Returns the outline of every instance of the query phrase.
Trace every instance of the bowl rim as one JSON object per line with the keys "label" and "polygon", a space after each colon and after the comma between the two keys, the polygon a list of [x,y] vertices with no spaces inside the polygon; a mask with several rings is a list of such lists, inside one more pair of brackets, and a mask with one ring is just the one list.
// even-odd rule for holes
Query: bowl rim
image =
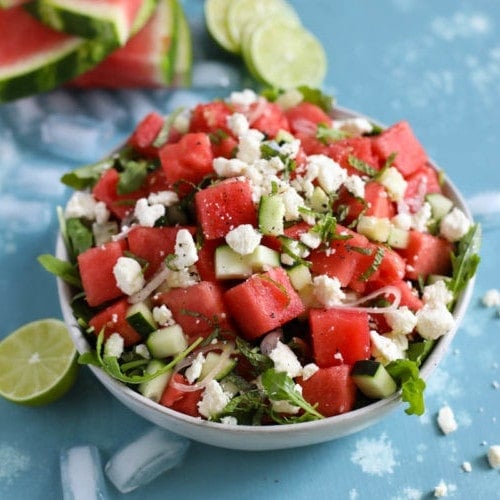
{"label": "bowl rim", "polygon": [[[332,440],[361,430],[378,420],[397,407],[403,405],[400,391],[387,398],[375,401],[365,406],[344,413],[319,420],[289,424],[271,425],[267,426],[235,425],[209,421],[183,414],[157,403],[122,383],[114,379],[97,366],[88,366],[101,383],[116,396],[119,392],[132,403],[132,407],[140,405],[154,413],[150,416],[141,415],[147,419],[155,421],[155,416],[160,418],[167,417],[176,423],[214,431],[221,431],[230,439],[236,435],[240,439],[246,435],[249,437],[264,434],[268,440],[275,436],[292,435],[298,431],[305,432],[314,429],[316,439],[307,442],[314,443]],[[457,299],[453,312],[454,327],[437,341],[432,350],[420,367],[420,376],[426,381],[444,357],[463,319],[472,297],[476,276],[473,276]],[[90,346],[76,322],[70,306],[71,287],[57,276],[57,286],[59,301],[63,317],[69,329],[77,350],[80,354],[90,350]],[[462,210],[471,221],[473,220],[471,213],[461,193],[445,172],[443,179],[443,192],[453,200],[456,206]],[[366,115],[342,106],[335,106],[331,114],[333,119],[356,118],[365,118],[375,125],[386,128],[386,126]],[[66,247],[60,231],[56,243],[56,258],[67,259]],[[233,446],[230,442],[216,445],[236,449],[253,449],[237,444]],[[345,426],[349,427],[332,437],[328,431],[339,426],[342,430]],[[192,439],[214,445],[213,439],[204,440],[198,436],[189,435]],[[429,158],[430,165],[435,169],[440,171],[436,162]],[[254,449],[276,449],[271,442],[268,447],[260,447]],[[279,446],[279,448],[301,446],[292,442],[291,446]],[[185,428],[181,428],[180,433],[190,434]],[[371,414],[378,414],[378,417],[371,417]],[[123,404],[130,406],[122,400]]]}

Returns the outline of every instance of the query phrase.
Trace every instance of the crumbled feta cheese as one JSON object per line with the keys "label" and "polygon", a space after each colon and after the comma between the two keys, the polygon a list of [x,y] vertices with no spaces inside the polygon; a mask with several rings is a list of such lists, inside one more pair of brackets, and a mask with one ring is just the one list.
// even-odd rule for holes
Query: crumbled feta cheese
{"label": "crumbled feta cheese", "polygon": [[194,271],[190,268],[184,268],[176,271],[172,270],[167,274],[165,282],[166,286],[170,288],[186,288],[195,284],[200,281],[199,275]]}
{"label": "crumbled feta cheese", "polygon": [[430,285],[425,286],[423,290],[423,296],[422,296],[424,303],[432,307],[439,305],[448,305],[453,299],[453,294],[448,288],[444,280],[439,280],[434,283]]}
{"label": "crumbled feta cheese", "polygon": [[455,206],[451,211],[442,218],[440,225],[440,235],[447,239],[448,241],[453,242],[459,241],[468,231],[471,225],[470,221],[462,210]]}
{"label": "crumbled feta cheese", "polygon": [[312,249],[316,249],[317,248],[321,245],[322,241],[320,234],[316,232],[310,231],[309,231],[302,233],[300,236],[300,241],[307,246]]}
{"label": "crumbled feta cheese", "polygon": [[349,175],[344,182],[345,188],[354,196],[358,198],[364,198],[365,192],[365,182],[360,176],[356,175]]}
{"label": "crumbled feta cheese", "polygon": [[151,205],[155,205],[159,204],[167,207],[171,206],[178,202],[179,200],[178,194],[174,191],[168,190],[160,191],[155,193],[151,193],[148,197],[148,203]]}
{"label": "crumbled feta cheese", "polygon": [[149,227],[153,227],[156,221],[165,214],[165,206],[160,204],[156,204],[149,206],[147,198],[140,198],[136,203],[134,211],[134,215],[138,221],[141,226]]}
{"label": "crumbled feta cheese", "polygon": [[188,382],[192,384],[198,379],[200,375],[202,370],[203,364],[206,358],[202,352],[199,352],[189,367],[185,370],[185,376]]}
{"label": "crumbled feta cheese", "polygon": [[426,305],[416,313],[417,319],[416,329],[421,336],[426,339],[436,339],[446,334],[453,328],[455,323],[453,316],[445,305],[438,305],[432,306]]}
{"label": "crumbled feta cheese", "polygon": [[486,307],[496,307],[500,306],[500,291],[497,289],[490,289],[483,295],[482,300],[482,304]]}
{"label": "crumbled feta cheese", "polygon": [[185,229],[180,229],[176,235],[176,240],[174,249],[175,257],[173,264],[178,270],[191,266],[198,261],[198,255],[195,242],[189,230]]}
{"label": "crumbled feta cheese", "polygon": [[470,462],[466,461],[465,460],[462,464],[462,467],[463,471],[468,473],[472,471],[472,466]]}
{"label": "crumbled feta cheese", "polygon": [[231,130],[237,137],[246,133],[249,129],[249,123],[245,115],[241,113],[236,112],[231,115],[227,118],[227,122],[228,126]]}
{"label": "crumbled feta cheese", "polygon": [[254,129],[250,129],[239,137],[238,150],[236,156],[238,159],[250,165],[261,159],[261,143],[265,136],[258,130]]}
{"label": "crumbled feta cheese", "polygon": [[446,484],[442,479],[434,489],[434,497],[444,497],[448,495],[448,488]]}
{"label": "crumbled feta cheese", "polygon": [[308,158],[308,169],[311,168],[311,172],[317,170],[317,179],[320,186],[328,193],[335,193],[347,179],[347,171],[333,160],[325,155],[319,154],[317,155],[310,155]]}
{"label": "crumbled feta cheese", "polygon": [[96,216],[96,208],[97,202],[91,193],[80,191],[75,191],[67,203],[65,210],[65,219],[74,218],[80,218],[82,217],[89,220],[95,220]]}
{"label": "crumbled feta cheese", "polygon": [[290,347],[282,342],[278,341],[276,345],[269,354],[269,356],[274,363],[275,370],[278,372],[285,372],[292,378],[299,376],[302,372],[302,367],[297,357]]}
{"label": "crumbled feta cheese", "polygon": [[321,275],[315,276],[313,280],[313,290],[316,298],[324,307],[332,307],[336,304],[342,303],[346,296],[341,288],[341,284],[338,278],[325,275]]}
{"label": "crumbled feta cheese", "polygon": [[280,198],[282,199],[285,210],[284,216],[286,221],[290,221],[298,219],[301,215],[299,209],[305,205],[305,201],[304,200],[293,187],[289,186],[287,189],[280,193]]}
{"label": "crumbled feta cheese", "polygon": [[313,363],[309,363],[305,365],[304,366],[302,370],[302,378],[304,381],[310,378],[319,370],[319,366],[317,364]]}
{"label": "crumbled feta cheese", "polygon": [[372,125],[366,118],[362,117],[355,117],[351,118],[347,118],[342,120],[336,120],[332,122],[333,127],[341,130],[349,134],[354,135],[362,135],[366,133],[370,133],[373,129]]}
{"label": "crumbled feta cheese", "polygon": [[410,229],[411,227],[412,219],[410,214],[408,213],[401,212],[391,218],[391,222],[395,227],[406,231]]}
{"label": "crumbled feta cheese", "polygon": [[260,243],[262,236],[251,224],[242,224],[231,230],[225,235],[225,240],[232,250],[241,255],[249,255],[255,250]]}
{"label": "crumbled feta cheese", "polygon": [[431,206],[428,202],[424,202],[418,211],[411,216],[411,227],[417,231],[426,232],[427,230],[427,225],[431,218],[432,214],[432,210]]}
{"label": "crumbled feta cheese", "polygon": [[[294,159],[297,155],[300,149],[301,145],[300,140],[295,139],[284,142],[279,148],[279,151],[280,155],[283,155],[289,158]],[[275,157],[278,158],[280,157]]]}
{"label": "crumbled feta cheese", "polygon": [[228,425],[238,425],[238,421],[236,417],[232,416],[225,416],[220,419],[220,423]]}
{"label": "crumbled feta cheese", "polygon": [[127,295],[132,295],[138,292],[144,287],[145,281],[141,267],[139,263],[135,259],[127,257],[119,257],[119,258],[113,268],[113,272],[117,286],[121,291]]}
{"label": "crumbled feta cheese", "polygon": [[393,167],[389,167],[388,169],[383,172],[379,179],[380,184],[382,184],[386,189],[388,193],[389,197],[392,201],[399,201],[403,199],[407,186],[407,182],[397,168]]}
{"label": "crumbled feta cheese", "polygon": [[208,419],[216,416],[223,411],[230,400],[230,396],[225,392],[219,383],[215,380],[211,380],[207,385],[204,391],[201,399],[197,404],[200,414]]}
{"label": "crumbled feta cheese", "polygon": [[223,157],[214,158],[213,165],[214,170],[218,176],[223,177],[232,177],[239,176],[243,174],[248,165],[244,162],[239,159],[235,158],[228,159]]}
{"label": "crumbled feta cheese", "polygon": [[145,359],[150,359],[151,357],[150,351],[146,345],[141,343],[142,344],[137,344],[134,348],[135,353],[137,354]]}
{"label": "crumbled feta cheese", "polygon": [[384,313],[384,317],[388,324],[391,328],[393,333],[402,334],[407,334],[411,333],[414,329],[418,320],[415,315],[407,306],[403,306],[395,310]]}
{"label": "crumbled feta cheese", "polygon": [[122,354],[124,350],[124,339],[120,334],[115,332],[110,335],[106,341],[104,347],[104,355],[119,358]]}
{"label": "crumbled feta cheese", "polygon": [[281,253],[283,254],[280,254],[280,261],[283,265],[292,266],[295,264],[295,259],[291,256],[285,253]]}
{"label": "crumbled feta cheese", "polygon": [[110,216],[110,212],[107,208],[106,204],[104,202],[100,201],[96,203],[94,211],[95,215],[95,219],[97,224],[102,225],[106,224],[108,221]]}
{"label": "crumbled feta cheese", "polygon": [[370,334],[371,344],[372,344],[371,351],[372,356],[384,364],[399,359],[405,359],[405,353],[398,344],[388,337],[380,334],[374,330],[370,330]]}
{"label": "crumbled feta cheese", "polygon": [[259,96],[253,90],[249,89],[245,89],[241,91],[234,91],[230,93],[229,100],[230,103],[236,106],[248,107],[259,99]]}
{"label": "crumbled feta cheese", "polygon": [[455,419],[454,414],[450,406],[444,406],[439,410],[437,418],[437,422],[441,430],[444,434],[448,434],[457,430],[458,426]]}
{"label": "crumbled feta cheese", "polygon": [[488,461],[490,466],[495,469],[499,469],[500,467],[500,445],[492,445],[491,447],[490,445],[487,455]]}
{"label": "crumbled feta cheese", "polygon": [[161,304],[163,305],[154,307],[152,311],[153,317],[157,324],[161,326],[166,326],[174,323],[173,318],[172,312],[165,304]]}

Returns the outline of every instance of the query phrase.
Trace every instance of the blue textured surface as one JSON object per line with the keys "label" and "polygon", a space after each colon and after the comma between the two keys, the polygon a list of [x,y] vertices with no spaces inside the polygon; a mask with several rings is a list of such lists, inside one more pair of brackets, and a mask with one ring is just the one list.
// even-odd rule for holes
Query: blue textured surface
{"label": "blue textured surface", "polygon": [[[401,499],[433,498],[435,485],[444,480],[450,498],[500,498],[500,474],[488,466],[486,455],[489,445],[500,444],[499,422],[500,414],[500,318],[497,310],[484,308],[479,301],[488,288],[499,288],[500,204],[499,134],[500,86],[500,7],[497,0],[387,0],[371,1],[297,0],[293,2],[306,26],[312,29],[328,50],[329,68],[324,90],[334,93],[340,105],[359,110],[387,124],[407,118],[431,156],[446,170],[484,224],[482,260],[473,301],[449,353],[428,384],[426,414],[419,418],[406,416],[402,409],[363,432],[327,444],[276,452],[235,452],[193,443],[182,465],[126,498],[207,498],[227,499],[280,498]],[[61,174],[74,166],[96,159],[126,137],[135,122],[150,109],[168,110],[174,100],[226,94],[224,88],[210,92],[206,89],[197,93],[139,92],[96,92],[80,93],[58,90],[47,95],[0,106],[0,338],[27,321],[47,317],[60,317],[55,280],[38,266],[36,256],[54,250],[57,228],[55,206],[64,203],[69,193],[57,182]],[[82,369],[76,385],[65,398],[47,407],[31,409],[0,401],[0,499],[60,499],[59,450],[78,444],[96,444],[105,463],[112,453],[150,425],[116,402],[86,369]],[[197,39],[204,42],[196,46],[196,61],[221,56],[202,31],[202,0],[184,0]],[[444,403],[454,408],[459,430],[445,437],[436,426],[436,413]],[[68,139],[55,136],[52,146],[46,133],[69,133]],[[80,137],[86,148],[66,141]],[[462,471],[464,461],[471,462],[472,472]],[[122,498],[110,484],[110,498]],[[246,82],[237,72],[234,83]]]}

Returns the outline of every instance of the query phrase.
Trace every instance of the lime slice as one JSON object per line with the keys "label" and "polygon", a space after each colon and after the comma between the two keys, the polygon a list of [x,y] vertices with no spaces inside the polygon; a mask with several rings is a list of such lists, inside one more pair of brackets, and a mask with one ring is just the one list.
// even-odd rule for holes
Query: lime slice
{"label": "lime slice", "polygon": [[283,0],[233,0],[227,11],[227,17],[226,24],[232,44],[236,47],[237,52],[241,52],[243,33],[246,26],[263,21],[272,17],[275,21],[290,24],[300,25],[300,19],[293,7]]}
{"label": "lime slice", "polygon": [[314,87],[320,87],[326,74],[327,60],[325,52],[319,40],[302,26],[284,23],[270,18],[255,28],[248,40],[243,53],[246,64],[258,79],[268,85],[284,89],[292,88],[303,85]]}
{"label": "lime slice", "polygon": [[54,319],[42,319],[27,324],[14,331],[0,342],[0,395],[13,402],[33,406],[45,404],[52,402],[64,395],[75,382],[78,369],[76,350],[66,326],[62,321]]}
{"label": "lime slice", "polygon": [[210,34],[219,45],[228,51],[234,53],[238,52],[238,46],[234,44],[230,36],[227,21],[227,13],[230,6],[234,0],[206,0],[204,7],[204,11],[207,28]]}

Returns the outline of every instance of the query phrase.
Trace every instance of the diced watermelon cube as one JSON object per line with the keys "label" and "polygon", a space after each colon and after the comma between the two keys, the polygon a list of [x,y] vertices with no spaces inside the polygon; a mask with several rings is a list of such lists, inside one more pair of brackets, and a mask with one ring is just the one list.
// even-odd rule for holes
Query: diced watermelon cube
{"label": "diced watermelon cube", "polygon": [[174,288],[168,291],[154,296],[154,304],[159,305],[164,304],[170,309],[175,320],[182,328],[185,334],[193,341],[200,337],[206,337],[212,333],[214,329],[219,328],[223,331],[227,332],[232,330],[229,321],[229,315],[223,300],[223,295],[221,289],[218,284],[206,281],[202,281],[186,288]]}
{"label": "diced watermelon cube", "polygon": [[122,241],[118,242],[109,242],[100,246],[90,248],[78,256],[78,264],[83,287],[86,297],[87,303],[93,307],[97,306],[121,296],[123,293],[118,287],[113,273],[113,269],[118,259],[124,255],[125,242]]}
{"label": "diced watermelon cube", "polygon": [[232,107],[226,102],[222,100],[217,100],[212,102],[199,104],[195,106],[192,112],[189,130],[194,133],[201,132],[208,134],[222,131],[228,134],[232,133],[228,125],[228,118],[234,111]]}
{"label": "diced watermelon cube", "polygon": [[274,138],[280,130],[289,131],[289,124],[288,120],[280,106],[273,102],[267,103],[262,109],[262,103],[258,102],[251,105],[249,113],[251,115],[254,109],[258,109],[258,115],[255,119],[250,121],[250,126],[261,131],[269,138]]}
{"label": "diced watermelon cube", "polygon": [[413,212],[416,212],[421,206],[424,200],[425,195],[429,193],[437,193],[441,192],[441,186],[439,180],[439,176],[437,171],[429,165],[425,165],[410,175],[406,178],[407,184],[404,196],[405,201]]}
{"label": "diced watermelon cube", "polygon": [[318,124],[323,124],[330,128],[332,121],[331,117],[318,106],[312,103],[306,102],[301,102],[301,103],[289,109],[285,112],[291,131],[295,134],[301,132],[315,137]]}
{"label": "diced watermelon cube", "polygon": [[360,360],[369,358],[370,354],[369,315],[364,312],[340,308],[321,309],[312,307],[309,312],[309,323],[315,362],[321,367],[335,366],[343,363],[351,365]]}
{"label": "diced watermelon cube", "polygon": [[343,363],[342,365],[320,368],[316,373],[306,380],[299,378],[298,382],[302,387],[302,392],[304,399],[313,405],[317,405],[316,408],[323,416],[328,417],[344,413],[353,409],[356,399],[357,388],[354,382],[350,376],[350,366]]}
{"label": "diced watermelon cube", "polygon": [[[371,280],[367,286],[367,291],[370,293],[389,285],[398,289],[401,294],[400,306],[406,306],[413,311],[417,311],[423,307],[423,303],[418,295],[418,291],[413,287],[411,282],[402,280],[398,280],[390,283],[384,282],[380,282],[376,280]],[[392,301],[394,297],[391,294],[386,295],[386,299]],[[376,316],[380,316],[378,313]]]}
{"label": "diced watermelon cube", "polygon": [[256,227],[257,221],[256,209],[252,199],[252,192],[250,184],[247,180],[240,178],[230,178],[199,191],[195,195],[195,203],[197,218],[203,234],[204,238],[208,240],[222,238],[232,229],[242,224],[250,224]]}
{"label": "diced watermelon cube", "polygon": [[197,405],[201,398],[204,389],[189,391],[183,391],[172,385],[172,381],[182,384],[189,385],[187,380],[181,373],[174,373],[167,384],[161,397],[159,403],[164,406],[168,407],[179,412],[195,417],[199,417],[200,415]]}
{"label": "diced watermelon cube", "polygon": [[424,278],[431,274],[448,275],[451,270],[451,253],[453,250],[453,244],[443,238],[415,230],[409,231],[409,239],[408,246],[404,249],[399,250],[400,255],[406,260],[406,278],[415,280],[422,276]]}
{"label": "diced watermelon cube", "polygon": [[427,155],[423,147],[414,134],[411,127],[407,121],[401,121],[384,130],[380,135],[374,137],[373,142],[374,151],[378,156],[381,164],[385,163],[391,154],[396,153],[393,165],[399,170],[404,177],[411,175],[412,173],[425,166],[428,160]]}
{"label": "diced watermelon cube", "polygon": [[142,340],[141,335],[126,321],[126,314],[130,305],[125,297],[124,299],[119,300],[98,313],[90,319],[89,324],[93,327],[96,337],[104,328],[104,336],[106,340],[112,333],[118,333],[123,337],[125,346],[133,345]]}
{"label": "diced watermelon cube", "polygon": [[233,287],[224,293],[224,300],[242,335],[248,340],[253,340],[270,331],[301,315],[304,311],[303,303],[293,288],[286,272],[283,268],[277,267],[261,274],[255,274],[243,282]]}
{"label": "diced watermelon cube", "polygon": [[222,239],[215,239],[213,240],[205,240],[198,252],[198,259],[196,266],[201,279],[204,281],[217,281],[215,270],[215,249],[226,242]]}
{"label": "diced watermelon cube", "polygon": [[164,117],[156,112],[149,113],[141,120],[128,140],[128,144],[140,153],[149,157],[157,155],[158,149],[152,145],[161,130],[164,123]]}
{"label": "diced watermelon cube", "polygon": [[372,137],[359,136],[345,139],[329,143],[325,152],[327,155],[347,170],[350,175],[362,175],[362,173],[351,165],[350,157],[353,157],[367,164],[375,170],[379,170],[379,161],[377,156],[373,151],[373,141]]}

